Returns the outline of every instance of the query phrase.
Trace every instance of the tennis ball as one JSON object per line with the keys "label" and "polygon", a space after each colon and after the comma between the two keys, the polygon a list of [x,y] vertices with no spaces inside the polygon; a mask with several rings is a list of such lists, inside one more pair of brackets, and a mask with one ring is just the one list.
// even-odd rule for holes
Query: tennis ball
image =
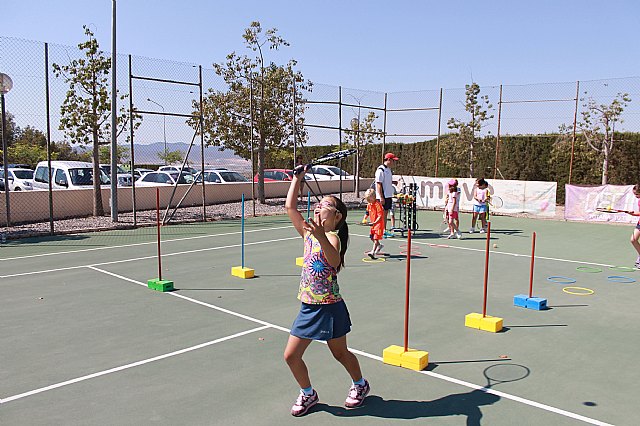
{"label": "tennis ball", "polygon": [[498,245],[494,243],[493,246],[493,248],[498,248]]}

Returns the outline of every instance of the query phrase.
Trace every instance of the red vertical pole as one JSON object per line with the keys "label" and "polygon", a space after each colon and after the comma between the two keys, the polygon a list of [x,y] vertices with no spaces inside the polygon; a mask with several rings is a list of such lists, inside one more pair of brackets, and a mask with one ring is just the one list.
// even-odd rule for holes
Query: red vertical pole
{"label": "red vertical pole", "polygon": [[533,282],[534,268],[535,250],[536,234],[537,233],[533,232],[532,239],[532,249],[531,253],[530,272],[530,277],[529,294],[529,298],[534,297],[532,296],[533,292],[532,290],[533,288]]}
{"label": "red vertical pole", "polygon": [[484,281],[484,285],[483,308],[483,318],[486,317],[487,298],[488,290],[488,278],[489,260],[490,238],[491,226],[491,222],[489,221],[487,222],[486,243],[486,256],[485,260]]}
{"label": "red vertical pole", "polygon": [[159,192],[159,188],[156,188],[156,207],[157,229],[157,243],[158,265],[158,279],[162,281],[161,253],[161,245],[160,232],[160,228],[159,197],[160,199]]}
{"label": "red vertical pole", "polygon": [[408,350],[408,337],[409,315],[409,305],[410,283],[410,269],[411,251],[412,253],[411,244],[411,231],[410,226],[408,230],[407,251],[406,281],[405,300],[405,307],[404,330],[404,351],[407,352]]}

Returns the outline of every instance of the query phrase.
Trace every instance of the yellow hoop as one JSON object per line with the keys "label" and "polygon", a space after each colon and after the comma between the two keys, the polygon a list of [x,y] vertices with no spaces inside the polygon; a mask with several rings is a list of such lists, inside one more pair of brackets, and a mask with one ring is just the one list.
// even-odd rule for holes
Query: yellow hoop
{"label": "yellow hoop", "polygon": [[362,261],[366,263],[379,263],[384,262],[387,260],[383,257],[377,257],[376,259],[366,258],[362,258]]}
{"label": "yellow hoop", "polygon": [[[562,289],[564,293],[581,296],[586,296],[594,294],[596,292],[593,290],[588,288],[569,286]],[[579,290],[578,292],[571,290]],[[582,291],[584,292],[579,292]]]}

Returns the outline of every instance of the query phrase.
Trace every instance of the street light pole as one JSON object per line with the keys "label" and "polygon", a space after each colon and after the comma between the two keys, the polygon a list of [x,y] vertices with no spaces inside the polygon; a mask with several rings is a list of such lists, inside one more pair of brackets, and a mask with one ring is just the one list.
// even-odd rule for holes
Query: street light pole
{"label": "street light pole", "polygon": [[4,73],[0,73],[0,93],[1,113],[2,135],[3,166],[4,174],[5,203],[6,211],[6,221],[7,227],[11,225],[10,214],[9,178],[8,173],[8,152],[7,147],[8,143],[7,138],[7,133],[5,105],[5,100],[4,95],[12,89],[13,83],[10,77]]}
{"label": "street light pole", "polygon": [[159,103],[150,99],[151,98],[147,98],[147,102],[148,101],[158,106],[162,109],[163,115],[163,129],[164,151],[164,162],[166,166],[167,164],[167,149],[166,128],[166,121],[165,108]]}

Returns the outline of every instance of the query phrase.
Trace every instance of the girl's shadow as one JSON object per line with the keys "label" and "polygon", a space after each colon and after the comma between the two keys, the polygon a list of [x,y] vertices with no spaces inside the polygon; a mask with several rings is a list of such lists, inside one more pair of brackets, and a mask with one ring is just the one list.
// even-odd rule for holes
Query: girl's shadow
{"label": "girl's shadow", "polygon": [[350,409],[319,403],[313,411],[325,411],[337,417],[363,417],[367,416],[383,418],[402,419],[413,419],[429,417],[458,416],[467,416],[466,425],[481,425],[482,413],[480,406],[493,404],[500,400],[499,396],[480,390],[474,390],[469,392],[449,395],[430,401],[416,401],[386,400],[376,395],[368,396],[363,406],[356,409]]}

